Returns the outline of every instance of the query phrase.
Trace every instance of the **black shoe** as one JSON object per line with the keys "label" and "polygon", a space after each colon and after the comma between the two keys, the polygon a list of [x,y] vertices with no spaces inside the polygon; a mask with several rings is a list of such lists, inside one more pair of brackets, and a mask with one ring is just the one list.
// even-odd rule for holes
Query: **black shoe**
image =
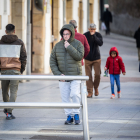
{"label": "black shoe", "polygon": [[6,119],[8,120],[15,119],[15,116],[11,113],[6,113]]}
{"label": "black shoe", "polygon": [[73,119],[70,115],[67,117],[67,121],[66,119],[65,124],[69,124],[73,123]]}
{"label": "black shoe", "polygon": [[75,121],[75,125],[81,124],[80,123],[80,119],[78,114],[75,114],[74,117]]}
{"label": "black shoe", "polygon": [[11,115],[12,119],[13,119],[17,118],[11,113]]}
{"label": "black shoe", "polygon": [[5,109],[2,111],[6,114],[7,113],[7,109]]}

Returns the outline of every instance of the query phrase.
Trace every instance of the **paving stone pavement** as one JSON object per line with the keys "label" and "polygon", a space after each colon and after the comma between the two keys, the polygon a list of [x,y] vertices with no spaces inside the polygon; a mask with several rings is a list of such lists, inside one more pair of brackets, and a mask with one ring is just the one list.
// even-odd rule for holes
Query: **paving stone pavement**
{"label": "paving stone pavement", "polygon": [[[89,128],[90,132],[90,139],[93,140],[140,140],[140,82],[134,79],[140,78],[140,74],[138,71],[137,50],[135,46],[135,41],[131,38],[123,37],[113,34],[110,36],[104,36],[104,45],[100,48],[102,57],[102,76],[105,63],[110,47],[114,46],[118,47],[120,54],[122,57],[126,66],[126,76],[121,75],[122,79],[125,78],[128,80],[122,80],[121,85],[121,91],[122,95],[120,99],[116,98],[112,100],[110,99],[111,93],[110,88],[109,77],[104,80],[104,77],[101,76],[101,81],[99,89],[100,93],[98,97],[94,97],[90,99],[87,99],[88,103]],[[81,125],[63,125],[66,118],[62,109],[44,110],[46,109],[16,109],[12,112],[17,118],[13,120],[6,120],[2,109],[0,109],[0,140],[58,140],[70,140],[68,139],[77,140],[83,140],[82,116],[80,114],[81,121]],[[58,81],[32,81],[24,83],[20,83],[16,102],[61,102],[60,94],[58,85]],[[0,102],[2,102],[1,89],[0,91]]]}

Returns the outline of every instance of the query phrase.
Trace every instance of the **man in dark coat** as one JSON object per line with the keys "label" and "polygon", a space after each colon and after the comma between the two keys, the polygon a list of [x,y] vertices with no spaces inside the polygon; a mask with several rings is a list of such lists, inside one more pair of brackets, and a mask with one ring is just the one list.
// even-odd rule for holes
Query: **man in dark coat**
{"label": "man in dark coat", "polygon": [[[102,37],[100,33],[96,32],[96,25],[94,24],[90,24],[90,26],[89,31],[84,34],[86,37],[88,41],[90,47],[90,51],[86,58],[85,59],[85,67],[86,75],[89,76],[89,80],[86,82],[87,86],[88,96],[86,97],[91,98],[93,94],[93,86],[95,91],[95,96],[98,96],[99,92],[98,91],[98,87],[100,82],[101,66],[101,60],[99,46],[102,46],[103,45],[103,41]],[[94,67],[95,74],[94,81],[93,83],[92,76],[92,67]]]}
{"label": "man in dark coat", "polygon": [[134,37],[136,40],[136,42],[138,50],[138,58],[140,62],[140,25],[138,29],[135,33],[134,36]]}
{"label": "man in dark coat", "polygon": [[106,27],[106,35],[109,34],[110,34],[110,22],[112,22],[112,15],[108,8],[106,8],[106,10],[103,14],[102,21],[105,23]]}
{"label": "man in dark coat", "polygon": [[140,25],[138,29],[135,33],[134,36],[134,37],[136,40],[137,47],[138,51],[138,55],[139,65],[139,73],[140,71]]}

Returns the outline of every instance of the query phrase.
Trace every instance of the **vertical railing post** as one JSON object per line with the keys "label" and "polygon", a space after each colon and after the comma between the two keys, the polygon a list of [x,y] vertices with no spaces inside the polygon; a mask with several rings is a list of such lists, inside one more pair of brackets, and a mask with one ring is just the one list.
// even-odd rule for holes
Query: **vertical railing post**
{"label": "vertical railing post", "polygon": [[81,81],[81,91],[82,105],[82,112],[83,126],[83,130],[84,140],[90,140],[89,136],[89,132],[88,117],[87,102],[87,96],[85,88],[84,90],[85,86],[85,83],[86,85],[85,81]]}

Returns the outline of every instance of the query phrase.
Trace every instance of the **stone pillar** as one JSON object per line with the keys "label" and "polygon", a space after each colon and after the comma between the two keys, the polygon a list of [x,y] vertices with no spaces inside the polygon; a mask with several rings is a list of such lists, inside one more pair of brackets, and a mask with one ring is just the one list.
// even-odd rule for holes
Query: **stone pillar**
{"label": "stone pillar", "polygon": [[54,40],[53,44],[55,47],[55,45],[59,40],[60,42],[60,33],[59,35],[60,27],[60,21],[59,12],[60,4],[60,0],[53,0],[53,30]]}
{"label": "stone pillar", "polygon": [[66,0],[66,23],[68,24],[70,20],[74,19],[73,18],[72,14],[73,16],[73,0]]}
{"label": "stone pillar", "polygon": [[93,23],[94,23],[93,18],[94,11],[93,13],[94,9],[93,7],[94,5],[94,0],[90,0],[89,3],[89,11],[90,15],[89,16],[90,24]]}
{"label": "stone pillar", "polygon": [[79,5],[78,12],[79,22],[78,29],[79,33],[83,34],[83,5],[82,1],[79,1]]}
{"label": "stone pillar", "polygon": [[[36,1],[32,1],[32,54],[33,52],[32,57],[32,72],[39,73],[44,73],[44,59],[45,43],[45,30],[46,32],[45,25],[45,16],[44,12],[39,10],[35,7],[35,3],[34,2]],[[42,4],[44,4],[43,2]]]}
{"label": "stone pillar", "polygon": [[[11,15],[8,16],[8,20],[9,24],[10,22],[15,25],[15,33],[18,37],[20,39],[24,42],[26,48],[26,9],[27,5],[26,0],[11,0],[10,3],[11,7],[10,12],[11,10]],[[25,75],[26,73],[26,69],[23,74]],[[20,82],[24,82],[27,80],[23,80]]]}
{"label": "stone pillar", "polygon": [[99,31],[99,19],[100,21],[99,16],[100,18],[99,9],[99,0],[94,0],[93,9],[93,20],[96,25],[96,30]]}
{"label": "stone pillar", "polygon": [[25,32],[26,26],[25,11],[25,0],[11,0],[11,17],[12,15],[11,21],[13,25],[14,23],[15,27],[16,35],[21,39],[24,41],[25,44],[26,39]]}

